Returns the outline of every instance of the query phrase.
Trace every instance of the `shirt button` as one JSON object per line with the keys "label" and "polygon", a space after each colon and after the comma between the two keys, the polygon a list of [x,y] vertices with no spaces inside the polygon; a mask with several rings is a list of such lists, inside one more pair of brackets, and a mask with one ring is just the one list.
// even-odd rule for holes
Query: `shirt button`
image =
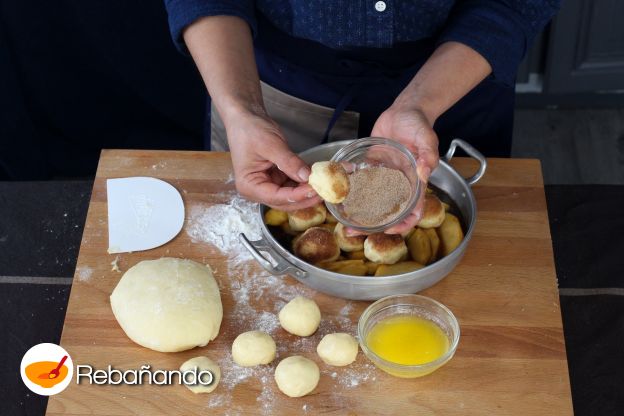
{"label": "shirt button", "polygon": [[374,6],[376,10],[376,11],[381,12],[385,11],[386,7],[386,3],[383,1],[377,1]]}

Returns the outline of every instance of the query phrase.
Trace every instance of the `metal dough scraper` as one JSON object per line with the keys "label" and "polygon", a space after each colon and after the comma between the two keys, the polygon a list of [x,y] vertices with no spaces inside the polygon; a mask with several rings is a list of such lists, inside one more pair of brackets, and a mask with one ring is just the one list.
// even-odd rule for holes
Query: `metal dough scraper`
{"label": "metal dough scraper", "polygon": [[109,243],[108,254],[148,250],[162,245],[173,239],[181,231],[184,221],[184,205],[180,194],[172,185],[159,179],[148,177],[128,177],[130,178],[107,179],[108,219]]}

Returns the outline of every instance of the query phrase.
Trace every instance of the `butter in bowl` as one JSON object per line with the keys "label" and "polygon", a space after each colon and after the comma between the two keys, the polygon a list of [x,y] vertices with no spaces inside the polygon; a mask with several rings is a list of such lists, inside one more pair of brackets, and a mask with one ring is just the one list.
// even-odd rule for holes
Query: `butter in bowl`
{"label": "butter in bowl", "polygon": [[449,309],[435,300],[423,296],[410,294],[389,296],[376,301],[367,308],[360,317],[358,325],[358,336],[361,349],[370,361],[382,370],[396,377],[409,378],[421,377],[430,374],[448,362],[453,356],[457,348],[460,336],[460,328],[457,320]]}

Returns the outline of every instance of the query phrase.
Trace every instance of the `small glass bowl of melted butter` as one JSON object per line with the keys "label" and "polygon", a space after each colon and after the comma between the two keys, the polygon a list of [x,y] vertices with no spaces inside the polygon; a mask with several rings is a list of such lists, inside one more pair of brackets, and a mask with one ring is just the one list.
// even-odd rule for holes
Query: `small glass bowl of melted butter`
{"label": "small glass bowl of melted butter", "polygon": [[360,317],[358,325],[358,337],[362,351],[377,367],[396,377],[409,378],[421,377],[429,374],[446,364],[453,356],[459,343],[460,331],[458,321],[450,310],[439,302],[423,296],[410,294],[389,296],[381,299],[370,305]]}

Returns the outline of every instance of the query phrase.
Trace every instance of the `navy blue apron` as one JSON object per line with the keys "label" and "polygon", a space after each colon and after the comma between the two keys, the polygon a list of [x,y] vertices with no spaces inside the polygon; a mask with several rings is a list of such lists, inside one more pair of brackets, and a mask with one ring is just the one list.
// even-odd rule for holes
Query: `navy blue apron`
{"label": "navy blue apron", "polygon": [[[345,110],[360,112],[359,137],[369,136],[377,117],[389,107],[434,50],[434,41],[430,39],[398,45],[392,48],[357,48],[346,50],[335,50],[315,42],[287,35],[277,29],[265,18],[258,15],[258,34],[254,44],[257,65],[260,77],[266,83],[283,92],[314,103],[336,109],[324,138],[319,138],[319,144],[323,143],[337,118]],[[452,139],[457,137],[467,140],[488,157],[506,157],[510,156],[513,119],[514,89],[487,78],[437,120],[434,127],[440,141],[440,152],[445,151]]]}

